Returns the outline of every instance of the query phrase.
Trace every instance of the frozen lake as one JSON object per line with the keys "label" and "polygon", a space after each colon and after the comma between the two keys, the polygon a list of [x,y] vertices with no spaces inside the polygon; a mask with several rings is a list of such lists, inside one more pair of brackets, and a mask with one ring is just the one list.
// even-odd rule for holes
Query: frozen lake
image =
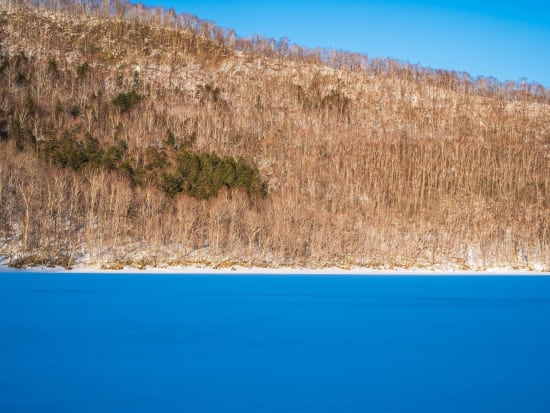
{"label": "frozen lake", "polygon": [[7,412],[432,412],[549,412],[550,396],[550,277],[341,276],[161,275],[16,273],[0,272],[0,411]]}

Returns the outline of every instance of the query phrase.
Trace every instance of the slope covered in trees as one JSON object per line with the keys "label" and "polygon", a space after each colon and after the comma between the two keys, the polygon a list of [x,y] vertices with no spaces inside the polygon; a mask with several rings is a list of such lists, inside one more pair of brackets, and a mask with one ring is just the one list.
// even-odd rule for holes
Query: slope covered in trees
{"label": "slope covered in trees", "polygon": [[76,262],[159,264],[198,262],[320,266],[329,265],[402,266],[453,265],[458,268],[478,268],[494,265],[550,268],[550,91],[536,84],[500,82],[490,78],[471,79],[467,74],[440,71],[343,52],[304,49],[286,42],[260,38],[245,39],[193,16],[116,1],[48,2],[0,1],[0,253],[14,263],[43,262],[68,264]]}

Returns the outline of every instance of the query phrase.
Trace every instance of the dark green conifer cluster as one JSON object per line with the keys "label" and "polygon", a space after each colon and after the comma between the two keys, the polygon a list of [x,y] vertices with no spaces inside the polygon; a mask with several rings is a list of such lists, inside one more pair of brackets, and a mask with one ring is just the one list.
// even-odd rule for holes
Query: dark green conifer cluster
{"label": "dark green conifer cluster", "polygon": [[[208,199],[216,196],[221,188],[241,188],[251,195],[267,196],[267,186],[260,178],[258,170],[241,158],[226,157],[222,158],[212,153],[203,153],[197,154],[190,151],[187,144],[177,151],[172,145],[166,148],[148,147],[142,155],[139,161],[129,155],[125,141],[118,140],[113,144],[102,148],[96,138],[87,133],[83,140],[78,140],[70,131],[65,131],[60,139],[49,139],[39,145],[39,155],[56,167],[70,168],[78,172],[87,168],[115,170],[128,176],[133,185],[156,184],[172,197],[182,192],[199,199]],[[172,143],[175,138],[168,130],[167,142]],[[174,167],[169,159],[174,159]]]}
{"label": "dark green conifer cluster", "polygon": [[174,173],[163,173],[162,186],[165,192],[173,196],[181,191],[200,199],[206,199],[216,196],[221,188],[240,188],[245,190],[249,195],[258,194],[262,196],[267,196],[267,188],[265,183],[261,182],[257,169],[249,164],[242,158],[236,160],[231,157],[220,158],[214,154],[208,153],[196,154],[186,151],[182,151],[178,154]]}

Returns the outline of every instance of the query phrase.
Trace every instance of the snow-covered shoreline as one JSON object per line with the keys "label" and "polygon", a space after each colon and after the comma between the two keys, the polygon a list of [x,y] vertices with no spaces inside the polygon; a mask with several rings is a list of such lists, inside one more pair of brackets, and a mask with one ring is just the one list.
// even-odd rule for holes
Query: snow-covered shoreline
{"label": "snow-covered shoreline", "polygon": [[338,267],[331,267],[314,269],[302,267],[252,267],[236,266],[224,268],[218,268],[197,265],[162,267],[148,267],[141,269],[130,267],[125,267],[121,269],[106,269],[96,265],[76,265],[69,270],[62,267],[46,267],[38,266],[19,269],[0,264],[0,273],[10,272],[33,273],[83,273],[90,274],[94,273],[109,274],[152,274],[195,275],[294,275],[298,276],[307,275],[381,276],[379,275],[398,276],[408,275],[413,276],[536,276],[550,276],[550,272],[539,270],[532,270],[516,269],[508,267],[493,267],[480,270],[462,270],[450,268],[405,268],[382,269],[359,267],[342,268]]}

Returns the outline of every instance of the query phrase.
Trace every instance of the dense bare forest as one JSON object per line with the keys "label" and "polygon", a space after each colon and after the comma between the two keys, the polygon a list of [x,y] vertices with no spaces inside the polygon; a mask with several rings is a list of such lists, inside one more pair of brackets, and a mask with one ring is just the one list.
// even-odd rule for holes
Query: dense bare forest
{"label": "dense bare forest", "polygon": [[106,267],[185,264],[283,266],[449,267],[477,270],[492,266],[550,270],[550,91],[537,84],[501,82],[491,78],[471,78],[468,74],[433,70],[388,59],[372,59],[358,54],[301,48],[285,39],[239,38],[235,33],[190,15],[113,0],[0,1],[0,257],[13,265],[95,263]]}

